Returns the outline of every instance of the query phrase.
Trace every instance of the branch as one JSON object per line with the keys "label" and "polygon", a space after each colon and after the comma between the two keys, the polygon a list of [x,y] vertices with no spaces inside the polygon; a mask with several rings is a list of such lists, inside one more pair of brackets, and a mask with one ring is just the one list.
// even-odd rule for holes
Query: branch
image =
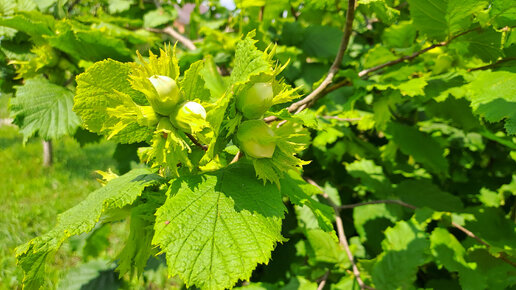
{"label": "branch", "polygon": [[428,47],[418,51],[410,55],[401,57],[395,60],[387,62],[371,68],[360,71],[358,74],[359,77],[363,77],[367,75],[372,72],[400,63],[406,61],[410,61],[422,54],[434,48],[439,47],[445,46],[452,42],[455,39],[459,37],[469,33],[473,31],[479,30],[481,28],[475,28],[473,29],[467,30],[454,36],[453,36],[446,41],[434,44]]}
{"label": "branch", "polygon": [[324,190],[313,180],[305,176],[305,180],[309,183],[315,186],[321,190],[323,197],[327,200],[334,210],[335,214],[336,225],[339,241],[339,243],[344,249],[352,266],[353,274],[356,278],[357,282],[362,290],[367,288],[362,279],[361,280],[360,272],[356,264],[352,253],[349,246],[345,233],[342,219],[340,215],[340,210],[339,206],[335,204]]}
{"label": "branch", "polygon": [[[342,38],[337,55],[328,72],[328,73],[320,85],[304,98],[299,101],[292,104],[288,107],[288,110],[291,114],[293,112],[298,113],[309,106],[307,105],[316,101],[316,100],[324,95],[324,92],[328,85],[332,83],[333,79],[338,71],[343,57],[346,50],[348,46],[350,37],[352,32],[352,27],[355,14],[355,0],[348,0],[348,8],[346,14],[346,20],[343,37]],[[264,121],[269,122],[279,119],[275,116],[269,116],[264,119]]]}
{"label": "branch", "polygon": [[502,59],[497,61],[497,62],[487,65],[479,67],[473,68],[468,69],[468,73],[469,72],[480,70],[489,69],[497,66],[503,63],[512,61],[516,61],[516,57],[507,57],[509,58]]}
{"label": "branch", "polygon": [[200,147],[203,151],[207,151],[208,150],[208,146],[207,145],[203,145],[192,135],[188,133],[185,133],[185,134],[196,146]]}
{"label": "branch", "polygon": [[[397,204],[404,207],[414,210],[418,209],[416,206],[409,204],[399,200],[378,200],[374,201],[371,201],[353,204],[339,206],[339,210],[345,209],[349,209],[361,206],[372,204]],[[486,242],[469,230],[462,226],[452,221],[451,225],[471,238],[472,238],[487,248],[491,248],[491,246]],[[505,253],[500,253],[500,256],[494,256],[494,254],[490,253],[493,257],[500,259],[510,265],[516,268],[516,263],[512,261],[507,257]]]}
{"label": "branch", "polygon": [[418,208],[414,206],[399,200],[374,200],[376,201],[371,201],[359,203],[345,205],[339,206],[339,210],[346,209],[350,209],[361,206],[373,204],[397,204],[402,206],[413,210],[417,209]]}
{"label": "branch", "polygon": [[197,49],[195,45],[192,41],[181,34],[175,30],[170,26],[167,26],[167,27],[163,29],[147,28],[147,30],[152,32],[159,33],[164,33],[170,35],[182,44],[189,50],[193,50]]}
{"label": "branch", "polygon": [[242,151],[238,151],[236,155],[234,157],[230,163],[231,164],[236,163],[243,155]]}
{"label": "branch", "polygon": [[317,290],[323,290],[326,284],[330,271],[331,270],[327,270],[326,272],[320,280],[320,282],[317,288]]}

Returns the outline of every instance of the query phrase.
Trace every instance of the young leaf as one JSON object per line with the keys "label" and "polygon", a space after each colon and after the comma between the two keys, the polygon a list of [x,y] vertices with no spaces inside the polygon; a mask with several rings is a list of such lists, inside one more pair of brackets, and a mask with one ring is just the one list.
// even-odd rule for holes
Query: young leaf
{"label": "young leaf", "polygon": [[[144,97],[141,93],[131,88],[128,78],[131,68],[130,64],[121,63],[113,60],[106,60],[95,64],[90,67],[82,74],[77,77],[77,89],[75,99],[74,110],[81,117],[85,127],[89,130],[93,132],[108,136],[113,140],[122,143],[135,143],[149,140],[152,135],[153,129],[139,124],[137,119],[138,111],[137,105],[146,105],[148,104]],[[128,118],[123,117],[127,114]]]}

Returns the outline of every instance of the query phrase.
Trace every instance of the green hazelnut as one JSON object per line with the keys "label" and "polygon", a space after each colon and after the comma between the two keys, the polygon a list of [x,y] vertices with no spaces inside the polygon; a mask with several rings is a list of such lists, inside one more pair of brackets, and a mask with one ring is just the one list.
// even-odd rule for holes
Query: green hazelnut
{"label": "green hazelnut", "polygon": [[176,110],[170,117],[171,122],[173,123],[175,127],[187,133],[194,133],[202,130],[206,125],[206,111],[202,105],[198,103],[192,101],[188,101],[179,106]]}
{"label": "green hazelnut", "polygon": [[173,112],[175,107],[180,100],[180,96],[179,89],[175,80],[167,76],[155,75],[148,79],[153,86],[157,94],[152,96],[147,96],[148,101],[156,112],[162,115],[168,116]]}
{"label": "green hazelnut", "polygon": [[249,119],[258,119],[272,106],[273,94],[272,83],[256,83],[253,85],[238,96],[236,103],[238,110],[243,113],[244,116]]}
{"label": "green hazelnut", "polygon": [[275,135],[272,129],[262,120],[249,120],[240,124],[236,136],[240,149],[246,154],[255,158],[271,158],[273,155],[276,147],[276,143],[274,140]]}

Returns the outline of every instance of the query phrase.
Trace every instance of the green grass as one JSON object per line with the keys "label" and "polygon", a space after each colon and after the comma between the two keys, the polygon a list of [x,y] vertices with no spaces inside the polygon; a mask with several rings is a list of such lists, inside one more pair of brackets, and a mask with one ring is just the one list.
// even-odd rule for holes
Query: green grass
{"label": "green grass", "polygon": [[[0,126],[0,195],[2,199],[0,206],[0,289],[14,289],[21,288],[22,272],[16,265],[14,254],[15,247],[49,230],[55,223],[57,214],[61,213],[79,202],[89,193],[101,186],[96,180],[95,170],[115,169],[116,163],[112,158],[115,147],[114,143],[104,142],[87,145],[81,148],[77,142],[69,137],[54,142],[54,165],[50,168],[42,168],[42,147],[41,140],[37,138],[31,139],[26,145],[22,145],[22,138],[15,127],[7,126]],[[59,276],[66,270],[80,261],[78,254],[71,251],[69,246],[65,245],[64,249],[56,255],[55,263],[49,265],[49,273],[45,286],[53,288]]]}
{"label": "green grass", "polygon": [[9,96],[11,95],[0,93],[0,118],[8,118],[9,116],[8,108]]}

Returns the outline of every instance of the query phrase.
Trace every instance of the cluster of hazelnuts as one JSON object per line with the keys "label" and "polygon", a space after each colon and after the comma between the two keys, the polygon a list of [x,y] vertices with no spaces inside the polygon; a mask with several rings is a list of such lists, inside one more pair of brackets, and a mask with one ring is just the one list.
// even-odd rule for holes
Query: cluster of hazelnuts
{"label": "cluster of hazelnuts", "polygon": [[[255,83],[236,97],[236,107],[242,114],[246,120],[239,125],[235,141],[242,151],[247,155],[254,158],[271,158],[275,150],[276,145],[274,132],[262,119],[263,114],[272,106],[273,96],[272,83]],[[157,123],[157,130],[172,130],[175,128],[189,134],[194,133],[194,128],[200,123],[204,123],[206,119],[206,110],[201,104],[191,101],[182,101],[180,93],[176,81],[167,76],[157,75],[147,78],[153,86],[157,94],[153,96],[146,96],[151,106],[147,108],[148,112],[142,112],[148,125],[155,126]]]}
{"label": "cluster of hazelnuts", "polygon": [[147,78],[153,86],[157,94],[152,96],[146,96],[151,106],[151,111],[149,115],[144,113],[145,117],[156,116],[151,113],[156,113],[159,117],[150,118],[150,122],[156,124],[158,130],[172,130],[176,128],[190,134],[194,132],[193,131],[195,121],[204,121],[206,118],[206,111],[202,105],[196,102],[190,101],[185,102],[181,100],[181,96],[176,81],[167,76],[157,75]]}

